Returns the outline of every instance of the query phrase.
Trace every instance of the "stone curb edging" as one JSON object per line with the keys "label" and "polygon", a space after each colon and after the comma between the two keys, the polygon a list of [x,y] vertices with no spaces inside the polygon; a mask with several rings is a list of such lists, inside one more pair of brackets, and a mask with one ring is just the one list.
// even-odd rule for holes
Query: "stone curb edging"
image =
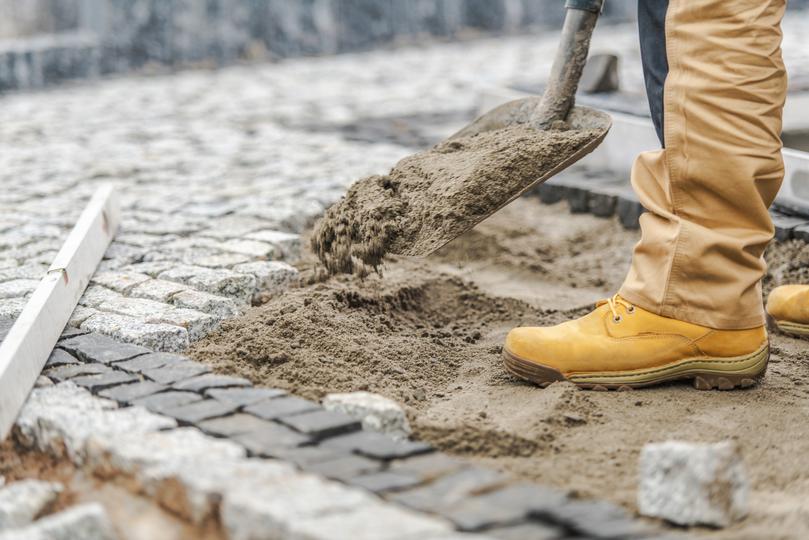
{"label": "stone curb edging", "polygon": [[[400,518],[416,527],[425,516],[455,533],[477,533],[496,539],[579,538],[629,538],[660,537],[649,526],[633,519],[624,509],[603,501],[576,501],[556,489],[520,482],[501,473],[438,452],[424,442],[396,440],[380,433],[363,431],[359,422],[341,413],[325,410],[317,403],[286,394],[284,390],[254,387],[245,379],[210,373],[207,366],[179,355],[155,352],[140,346],[118,342],[106,336],[68,328],[47,363],[38,393],[67,386],[83,388],[102,399],[87,397],[100,403],[117,402],[121,413],[141,411],[152,419],[137,422],[178,434],[190,428],[237,448],[262,462],[291,465],[303,473],[333,480],[351,487],[350,493],[373,493],[383,500],[387,520]],[[351,527],[352,520],[360,520],[363,530],[376,530],[382,501],[373,497],[375,511],[359,509],[317,518],[311,538],[341,538],[332,534],[335,528]],[[78,465],[93,460],[92,444],[83,452],[78,438],[85,427],[69,428],[78,432],[59,444]],[[126,455],[150,452],[149,445],[139,434],[129,449],[116,449],[113,442],[106,462],[127,463]],[[165,506],[191,520],[199,520],[206,512],[175,501],[163,501],[154,487],[150,494]],[[17,440],[32,447],[31,420],[18,420]],[[229,538],[255,538],[228,525],[224,501],[219,513]],[[405,529],[389,538],[454,538],[443,534],[409,536]],[[262,513],[260,501],[253,501],[256,506],[245,523],[259,523]],[[53,445],[52,435],[40,435],[48,449]],[[227,479],[222,486],[206,486],[208,491],[227,488]],[[172,451],[157,444],[155,452]],[[43,395],[28,401],[47,400]],[[33,445],[43,449],[42,439]],[[319,536],[319,531],[330,531],[329,535]],[[485,538],[464,534],[462,538]],[[157,474],[147,471],[147,479]],[[127,438],[123,432],[117,442]]]}

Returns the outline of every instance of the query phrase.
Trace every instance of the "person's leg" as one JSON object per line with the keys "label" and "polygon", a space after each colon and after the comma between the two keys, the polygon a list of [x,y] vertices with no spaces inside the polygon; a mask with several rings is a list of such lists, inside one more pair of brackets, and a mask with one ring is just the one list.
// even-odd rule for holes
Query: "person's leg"
{"label": "person's leg", "polygon": [[[664,13],[664,39],[642,39],[650,104],[665,149],[640,155],[632,173],[633,186],[647,211],[641,218],[642,239],[635,250],[632,267],[620,293],[627,300],[657,314],[719,329],[736,329],[760,326],[764,321],[760,282],[766,268],[761,256],[774,231],[768,211],[783,178],[780,135],[782,110],[786,92],[786,76],[780,52],[780,22],[785,6],[784,0],[643,0],[639,13],[646,32],[660,33],[659,18]],[[667,62],[658,58],[663,47]]]}
{"label": "person's leg", "polygon": [[752,385],[766,370],[768,350],[759,283],[765,269],[761,254],[774,232],[767,209],[778,189],[783,175],[780,138],[781,114],[786,91],[785,73],[780,54],[780,23],[786,0],[644,0],[639,7],[643,61],[650,107],[664,149],[640,155],[633,168],[632,183],[647,211],[641,219],[642,238],[635,249],[632,266],[619,295],[598,305],[596,310],[583,318],[549,328],[516,328],[509,333],[502,355],[509,371],[540,384],[566,379],[586,388],[613,388],[641,386],[679,378],[693,378],[698,388],[729,388]]}

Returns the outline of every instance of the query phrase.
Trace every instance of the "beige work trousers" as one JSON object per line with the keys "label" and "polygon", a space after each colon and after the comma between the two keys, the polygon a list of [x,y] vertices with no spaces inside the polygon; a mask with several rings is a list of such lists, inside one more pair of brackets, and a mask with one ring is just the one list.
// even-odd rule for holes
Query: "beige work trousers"
{"label": "beige work trousers", "polygon": [[780,49],[782,36],[780,26],[786,0],[669,0],[665,9],[665,58],[669,67],[662,88],[662,150],[641,153],[634,164],[630,180],[646,211],[640,218],[642,237],[635,248],[631,268],[619,293],[629,301],[660,315],[719,329],[743,329],[763,325],[764,319],[760,281],[766,269],[762,253],[775,232],[768,211],[784,177],[780,138],[783,106],[786,94],[786,75]]}

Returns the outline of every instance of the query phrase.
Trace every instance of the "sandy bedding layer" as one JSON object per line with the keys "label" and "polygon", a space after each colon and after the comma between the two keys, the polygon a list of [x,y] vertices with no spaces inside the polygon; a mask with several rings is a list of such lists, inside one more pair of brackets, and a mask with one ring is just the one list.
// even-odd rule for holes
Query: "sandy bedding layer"
{"label": "sandy bedding layer", "polygon": [[[700,392],[683,383],[634,392],[586,392],[561,382],[542,390],[511,377],[503,369],[498,355],[506,332],[515,325],[556,323],[587,312],[595,300],[613,293],[623,280],[637,234],[625,231],[614,221],[569,214],[564,204],[545,207],[530,199],[520,199],[428,259],[395,259],[384,268],[384,276],[341,276],[305,285],[222,326],[221,330],[195,346],[191,353],[221,371],[243,375],[259,383],[285,388],[313,399],[331,391],[371,390],[394,398],[405,404],[417,435],[446,450],[525,477],[572,489],[583,496],[605,497],[634,509],[636,460],[643,443],[673,438],[697,441],[737,440],[743,448],[753,483],[752,516],[727,531],[700,533],[725,538],[792,538],[809,536],[809,469],[804,458],[809,452],[809,363],[808,343],[777,335],[772,337],[772,362],[765,382],[750,391]],[[809,246],[795,242],[773,247],[767,256],[772,265],[764,289],[780,282],[809,281]]]}

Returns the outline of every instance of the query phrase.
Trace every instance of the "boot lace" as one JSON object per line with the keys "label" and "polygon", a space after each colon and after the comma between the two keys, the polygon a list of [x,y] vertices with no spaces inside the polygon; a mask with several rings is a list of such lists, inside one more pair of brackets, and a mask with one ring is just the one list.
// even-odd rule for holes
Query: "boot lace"
{"label": "boot lace", "polygon": [[617,293],[612,297],[601,302],[607,304],[612,314],[614,323],[619,323],[623,319],[618,310],[619,305],[625,308],[627,314],[632,314],[635,310],[635,306],[622,298]]}

